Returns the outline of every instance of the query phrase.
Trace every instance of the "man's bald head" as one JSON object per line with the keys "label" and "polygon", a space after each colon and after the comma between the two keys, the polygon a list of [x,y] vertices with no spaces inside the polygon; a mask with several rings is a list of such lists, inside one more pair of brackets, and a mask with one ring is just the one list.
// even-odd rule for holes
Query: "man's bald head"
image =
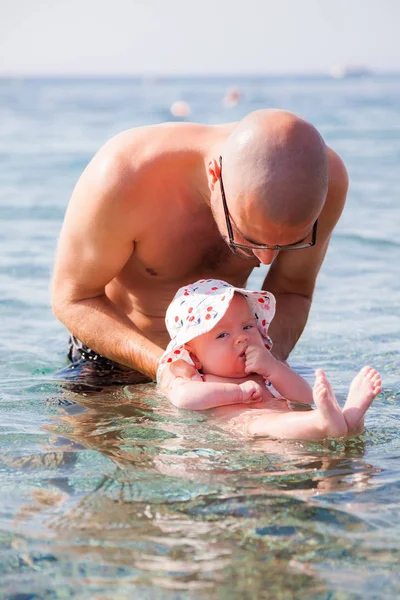
{"label": "man's bald head", "polygon": [[261,110],[249,114],[236,126],[222,148],[223,166],[223,178],[230,211],[240,219],[256,210],[271,223],[292,226],[313,222],[322,210],[326,197],[328,185],[328,161],[327,148],[321,136],[314,126],[291,113],[279,110]]}

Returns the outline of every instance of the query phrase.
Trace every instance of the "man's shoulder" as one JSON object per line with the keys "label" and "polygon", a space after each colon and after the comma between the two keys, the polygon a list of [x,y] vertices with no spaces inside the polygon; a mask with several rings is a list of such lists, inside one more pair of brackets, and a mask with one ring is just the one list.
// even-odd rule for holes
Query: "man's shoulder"
{"label": "man's shoulder", "polygon": [[344,192],[344,196],[347,191],[349,183],[349,178],[347,170],[345,165],[343,161],[339,155],[335,151],[328,147],[329,167],[329,185],[330,189],[334,188],[335,190]]}
{"label": "man's shoulder", "polygon": [[201,137],[217,126],[212,126],[193,123],[181,123],[168,122],[158,124],[128,129],[123,131],[109,139],[99,151],[113,156],[117,155],[119,156],[123,155],[132,156],[132,152],[139,156],[148,157],[157,157],[160,152],[164,152],[170,150],[178,150],[192,146],[195,148]]}
{"label": "man's shoulder", "polygon": [[320,239],[329,239],[330,235],[337,223],[341,215],[345,205],[349,183],[349,179],[346,167],[343,161],[337,153],[328,147],[329,165],[329,182],[327,195],[324,207],[319,218],[318,235]]}
{"label": "man's shoulder", "polygon": [[178,123],[168,122],[159,124],[134,128],[122,131],[108,140],[98,151],[90,163],[91,170],[97,172],[98,176],[109,182],[115,178],[119,183],[137,178],[144,170],[148,171],[151,167],[172,159],[174,155],[179,161],[185,151],[196,150],[201,146],[203,137],[214,127],[195,123]]}

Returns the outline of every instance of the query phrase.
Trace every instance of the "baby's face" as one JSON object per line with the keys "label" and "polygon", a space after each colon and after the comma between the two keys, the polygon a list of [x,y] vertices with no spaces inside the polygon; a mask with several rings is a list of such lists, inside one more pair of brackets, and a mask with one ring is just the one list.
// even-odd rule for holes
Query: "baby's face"
{"label": "baby's face", "polygon": [[246,377],[245,366],[245,351],[249,345],[264,345],[252,312],[247,301],[241,294],[235,293],[226,313],[213,329],[209,332],[199,336],[186,345],[187,349],[191,351],[201,363],[201,369],[204,374],[212,374],[223,377]]}

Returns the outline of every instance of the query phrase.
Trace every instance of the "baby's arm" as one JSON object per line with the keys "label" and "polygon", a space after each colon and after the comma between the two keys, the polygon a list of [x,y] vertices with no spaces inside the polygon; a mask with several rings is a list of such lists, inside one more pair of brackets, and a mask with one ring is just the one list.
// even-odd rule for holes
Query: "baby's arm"
{"label": "baby's arm", "polygon": [[253,381],[247,381],[241,384],[229,383],[224,383],[204,382],[188,380],[181,378],[176,378],[167,394],[167,396],[171,403],[180,408],[196,410],[204,410],[220,406],[236,404],[246,404],[251,402],[260,401],[262,397],[262,389],[260,385]]}
{"label": "baby's arm", "polygon": [[248,374],[253,373],[257,373],[268,379],[282,396],[290,400],[311,404],[313,401],[312,389],[303,377],[302,377],[285,364],[274,357],[261,343],[260,346],[249,346],[246,351],[246,371]]}
{"label": "baby's arm", "polygon": [[[164,388],[163,391],[171,403],[176,407],[194,410],[204,410],[225,405],[249,403],[261,400],[262,394],[262,388],[257,382],[251,381],[247,381],[239,384],[233,383],[207,382],[201,380],[198,371],[186,363],[185,367],[181,367],[177,364],[175,368],[176,375],[169,380],[168,387]],[[175,361],[179,363],[184,361]]]}

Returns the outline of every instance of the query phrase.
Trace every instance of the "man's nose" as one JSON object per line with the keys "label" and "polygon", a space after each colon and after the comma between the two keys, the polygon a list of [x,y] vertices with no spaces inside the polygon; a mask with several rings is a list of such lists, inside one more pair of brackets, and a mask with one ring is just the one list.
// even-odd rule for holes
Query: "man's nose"
{"label": "man's nose", "polygon": [[272,264],[272,263],[278,254],[279,250],[253,250],[253,253],[256,258],[263,264],[268,265]]}

